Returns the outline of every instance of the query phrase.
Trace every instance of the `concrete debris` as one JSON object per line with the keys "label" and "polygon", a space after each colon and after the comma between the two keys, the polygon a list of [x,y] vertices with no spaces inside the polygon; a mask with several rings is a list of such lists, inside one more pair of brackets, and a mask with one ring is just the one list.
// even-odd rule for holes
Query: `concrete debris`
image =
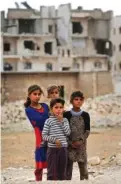
{"label": "concrete debris", "polygon": [[[112,167],[105,169],[101,169],[101,170],[97,168],[95,170],[92,168],[90,169],[89,174],[89,180],[87,181],[85,180],[80,182],[83,184],[108,184],[106,183],[115,184],[120,184],[121,182],[121,174],[120,176],[121,171],[121,167],[117,166],[118,167]],[[29,184],[29,183],[33,184],[35,183],[33,169],[24,169],[22,170],[18,168],[13,169],[15,170],[11,169],[6,169],[2,171],[2,182],[4,182],[4,184],[11,184],[15,183],[17,184],[21,184],[21,180],[23,184]],[[80,183],[79,177],[79,173],[78,168],[74,167],[76,166],[74,165],[73,175],[72,180],[68,182],[69,181],[56,181],[56,183],[65,183],[63,184],[70,183]],[[55,183],[55,181],[47,181],[46,178],[46,174],[44,171],[43,182],[41,183]],[[3,179],[6,178],[6,180]]]}
{"label": "concrete debris", "polygon": [[[108,95],[97,97],[93,99],[87,99],[84,104],[83,109],[84,110],[88,112],[89,112],[91,119],[91,127],[97,128],[104,127],[104,128],[108,127],[121,126],[121,96],[118,96],[111,94],[109,95]],[[24,108],[23,103],[24,105],[24,101],[22,100],[20,101],[12,102],[4,104],[2,107],[2,114],[1,119],[2,121],[1,126],[2,130],[13,131],[23,131],[32,130],[32,128],[30,124],[25,115]],[[66,105],[65,109],[70,109],[71,107],[70,105]]]}
{"label": "concrete debris", "polygon": [[100,158],[97,156],[93,157],[88,159],[88,164],[90,164],[92,166],[99,165],[100,163]]}
{"label": "concrete debris", "polygon": [[121,166],[121,154],[117,154],[116,157],[116,164],[120,166]]}

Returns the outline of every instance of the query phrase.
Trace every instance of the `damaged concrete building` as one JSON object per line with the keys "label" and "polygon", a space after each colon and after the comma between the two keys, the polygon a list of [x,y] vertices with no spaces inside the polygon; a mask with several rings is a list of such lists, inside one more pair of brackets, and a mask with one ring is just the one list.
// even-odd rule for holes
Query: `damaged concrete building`
{"label": "damaged concrete building", "polygon": [[109,66],[110,57],[112,54],[112,45],[110,39],[110,32],[112,15],[112,11],[103,12],[103,11],[99,9],[89,10],[83,10],[81,6],[74,10],[71,8],[71,4],[67,4],[63,5],[60,5],[57,10],[52,6],[47,7],[43,6],[40,7],[40,11],[37,11],[26,5],[26,9],[17,8],[12,9],[8,9],[7,17],[5,17],[5,13],[1,12],[2,39],[3,45],[3,59],[2,61],[3,71],[23,71],[27,72],[36,71],[78,71],[82,72],[99,71],[108,71],[110,67]]}
{"label": "damaged concrete building", "polygon": [[114,76],[118,76],[119,74],[121,77],[121,15],[119,16],[117,16],[113,17],[112,22],[111,37],[111,41],[113,45],[113,55],[111,59],[112,59],[112,72]]}
{"label": "damaged concrete building", "polygon": [[4,71],[39,71],[44,71],[57,70],[57,53],[55,31],[56,13],[55,7],[51,6],[53,7],[40,7],[40,12],[34,10],[30,8],[24,9],[8,9],[7,18],[5,18],[4,13],[3,11],[1,15],[2,21],[2,28],[3,34],[2,32],[3,46],[3,61]]}
{"label": "damaged concrete building", "polygon": [[[112,15],[112,11],[102,12],[102,10],[98,9],[91,10],[91,11],[87,10],[83,10],[82,7],[78,7],[76,10],[72,10],[70,4],[66,4],[68,5],[60,5],[58,9],[58,16],[62,18],[57,20],[58,24],[58,37],[60,41],[60,43],[62,39],[62,44],[67,46],[65,47],[70,48],[70,52],[69,50],[66,51],[67,55],[71,57],[71,63],[68,63],[67,69],[71,69],[75,70],[80,69],[78,70],[86,72],[91,71],[108,71],[109,69],[109,59],[112,53],[112,45],[110,39],[110,32]],[[63,59],[61,64],[63,68]]]}

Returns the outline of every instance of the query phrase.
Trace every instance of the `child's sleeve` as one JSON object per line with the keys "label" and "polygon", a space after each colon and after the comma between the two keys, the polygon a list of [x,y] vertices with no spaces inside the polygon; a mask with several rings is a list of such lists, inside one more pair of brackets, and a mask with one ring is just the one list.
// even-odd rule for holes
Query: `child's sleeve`
{"label": "child's sleeve", "polygon": [[31,124],[34,129],[35,134],[36,138],[36,147],[39,148],[42,141],[42,134],[38,125],[40,125],[35,121],[33,120],[33,116],[31,112],[32,111],[30,111],[27,109],[25,109],[25,112]]}
{"label": "child's sleeve", "polygon": [[40,122],[35,121],[34,115],[33,114],[29,109],[25,109],[26,116],[27,116],[33,128],[38,127],[40,127]]}
{"label": "child's sleeve", "polygon": [[71,131],[70,128],[68,120],[65,118],[64,118],[61,124],[63,130],[65,135],[68,136],[69,136]]}
{"label": "child's sleeve", "polygon": [[90,133],[90,117],[88,113],[86,111],[84,118],[85,124],[85,128],[84,139],[87,139]]}
{"label": "child's sleeve", "polygon": [[42,132],[42,136],[43,140],[48,142],[55,143],[56,139],[56,137],[52,136],[49,135],[50,123],[48,118],[45,122],[44,127]]}
{"label": "child's sleeve", "polygon": [[[69,123],[70,121],[70,119],[72,115],[71,115],[70,111],[65,111],[63,115],[65,119],[66,118],[68,121]],[[71,142],[70,136],[67,137],[68,143],[68,145],[72,145],[72,140]],[[70,125],[69,126],[70,128]],[[71,133],[71,130],[70,131]]]}
{"label": "child's sleeve", "polygon": [[34,129],[36,127],[37,123],[36,123],[34,119],[33,121],[33,117],[31,111],[29,109],[25,109],[26,116],[27,116],[30,122]]}

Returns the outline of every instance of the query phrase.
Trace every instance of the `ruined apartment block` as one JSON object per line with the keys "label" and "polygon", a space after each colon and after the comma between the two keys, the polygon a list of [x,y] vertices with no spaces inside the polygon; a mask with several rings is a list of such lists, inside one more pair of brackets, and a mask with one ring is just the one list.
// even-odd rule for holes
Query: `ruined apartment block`
{"label": "ruined apartment block", "polygon": [[23,71],[27,72],[36,71],[79,71],[83,72],[98,71],[109,71],[109,65],[110,57],[112,54],[112,45],[110,39],[110,32],[112,15],[112,11],[103,12],[99,9],[89,10],[83,10],[81,6],[74,10],[71,8],[71,4],[60,5],[56,11],[54,6],[47,7],[41,6],[39,11],[32,9],[28,4],[24,2],[26,9],[16,8],[12,9],[8,9],[7,17],[6,18],[4,12],[1,12],[2,35],[3,49],[3,59],[2,61],[3,71],[11,71],[18,72]]}
{"label": "ruined apartment block", "polygon": [[68,5],[60,5],[58,9],[58,16],[62,18],[57,20],[58,24],[58,38],[61,44],[66,45],[71,47],[71,64],[72,64],[71,68],[72,70],[76,70],[78,69],[83,72],[96,71],[108,71],[109,69],[110,56],[112,55],[112,45],[110,39],[110,32],[112,15],[112,11],[105,12],[101,12],[103,11],[99,9],[89,10],[83,10],[82,7],[78,7],[76,10],[72,10],[70,4],[66,4]]}
{"label": "ruined apartment block", "polygon": [[8,9],[7,17],[6,19],[3,11],[2,14],[2,28],[3,34],[2,32],[3,48],[3,70],[6,71],[41,71],[56,71],[57,69],[57,53],[55,31],[55,23],[57,18],[56,13],[56,11],[54,7],[40,7],[40,12],[29,8],[25,9]]}
{"label": "ruined apartment block", "polygon": [[112,21],[111,36],[111,41],[113,45],[113,55],[111,59],[112,59],[112,71],[114,76],[117,75],[121,75],[121,15],[119,16],[117,16],[113,17]]}

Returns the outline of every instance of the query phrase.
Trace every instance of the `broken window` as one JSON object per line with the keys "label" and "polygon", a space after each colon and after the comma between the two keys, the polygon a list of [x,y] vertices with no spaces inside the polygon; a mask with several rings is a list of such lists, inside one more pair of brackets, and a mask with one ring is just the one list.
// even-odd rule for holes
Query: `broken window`
{"label": "broken window", "polygon": [[10,64],[6,62],[5,64],[4,62],[4,71],[12,71],[13,70],[13,66]]}
{"label": "broken window", "polygon": [[49,33],[53,33],[53,26],[51,25],[49,25],[48,28]]}
{"label": "broken window", "polygon": [[70,50],[68,48],[67,52],[69,58],[70,56]]}
{"label": "broken window", "polygon": [[19,19],[19,33],[35,33],[34,29],[35,27],[35,20],[33,19]]}
{"label": "broken window", "polygon": [[45,53],[52,55],[52,42],[46,42],[44,45],[44,49]]}
{"label": "broken window", "polygon": [[34,50],[35,49],[35,45],[33,41],[24,41],[24,47],[27,49]]}
{"label": "broken window", "polygon": [[121,34],[121,26],[119,29],[119,34]]}
{"label": "broken window", "polygon": [[59,85],[61,86],[57,86],[59,87],[60,97],[64,98],[64,86],[63,85]]}
{"label": "broken window", "polygon": [[97,62],[94,63],[95,68],[102,68],[102,63],[97,61]]}
{"label": "broken window", "polygon": [[98,54],[105,54],[105,41],[103,40],[97,40],[96,43],[96,49]]}
{"label": "broken window", "polygon": [[59,39],[56,39],[57,46],[61,46]]}
{"label": "broken window", "polygon": [[6,52],[10,51],[10,43],[4,43],[4,51]]}
{"label": "broken window", "polygon": [[47,63],[46,66],[46,70],[48,71],[52,71],[52,64],[51,63]]}
{"label": "broken window", "polygon": [[70,70],[70,67],[62,67],[62,71],[66,71]]}
{"label": "broken window", "polygon": [[24,69],[32,69],[32,63],[30,62],[25,62],[24,65]]}
{"label": "broken window", "polygon": [[73,33],[80,33],[80,35],[83,31],[83,27],[81,23],[79,22],[72,22],[72,27]]}
{"label": "broken window", "polygon": [[121,43],[119,46],[119,51],[121,51]]}
{"label": "broken window", "polygon": [[97,51],[98,54],[104,54],[111,55],[112,53],[111,44],[112,46],[111,42],[104,40],[98,39],[100,40],[96,40],[95,43],[95,47]]}

